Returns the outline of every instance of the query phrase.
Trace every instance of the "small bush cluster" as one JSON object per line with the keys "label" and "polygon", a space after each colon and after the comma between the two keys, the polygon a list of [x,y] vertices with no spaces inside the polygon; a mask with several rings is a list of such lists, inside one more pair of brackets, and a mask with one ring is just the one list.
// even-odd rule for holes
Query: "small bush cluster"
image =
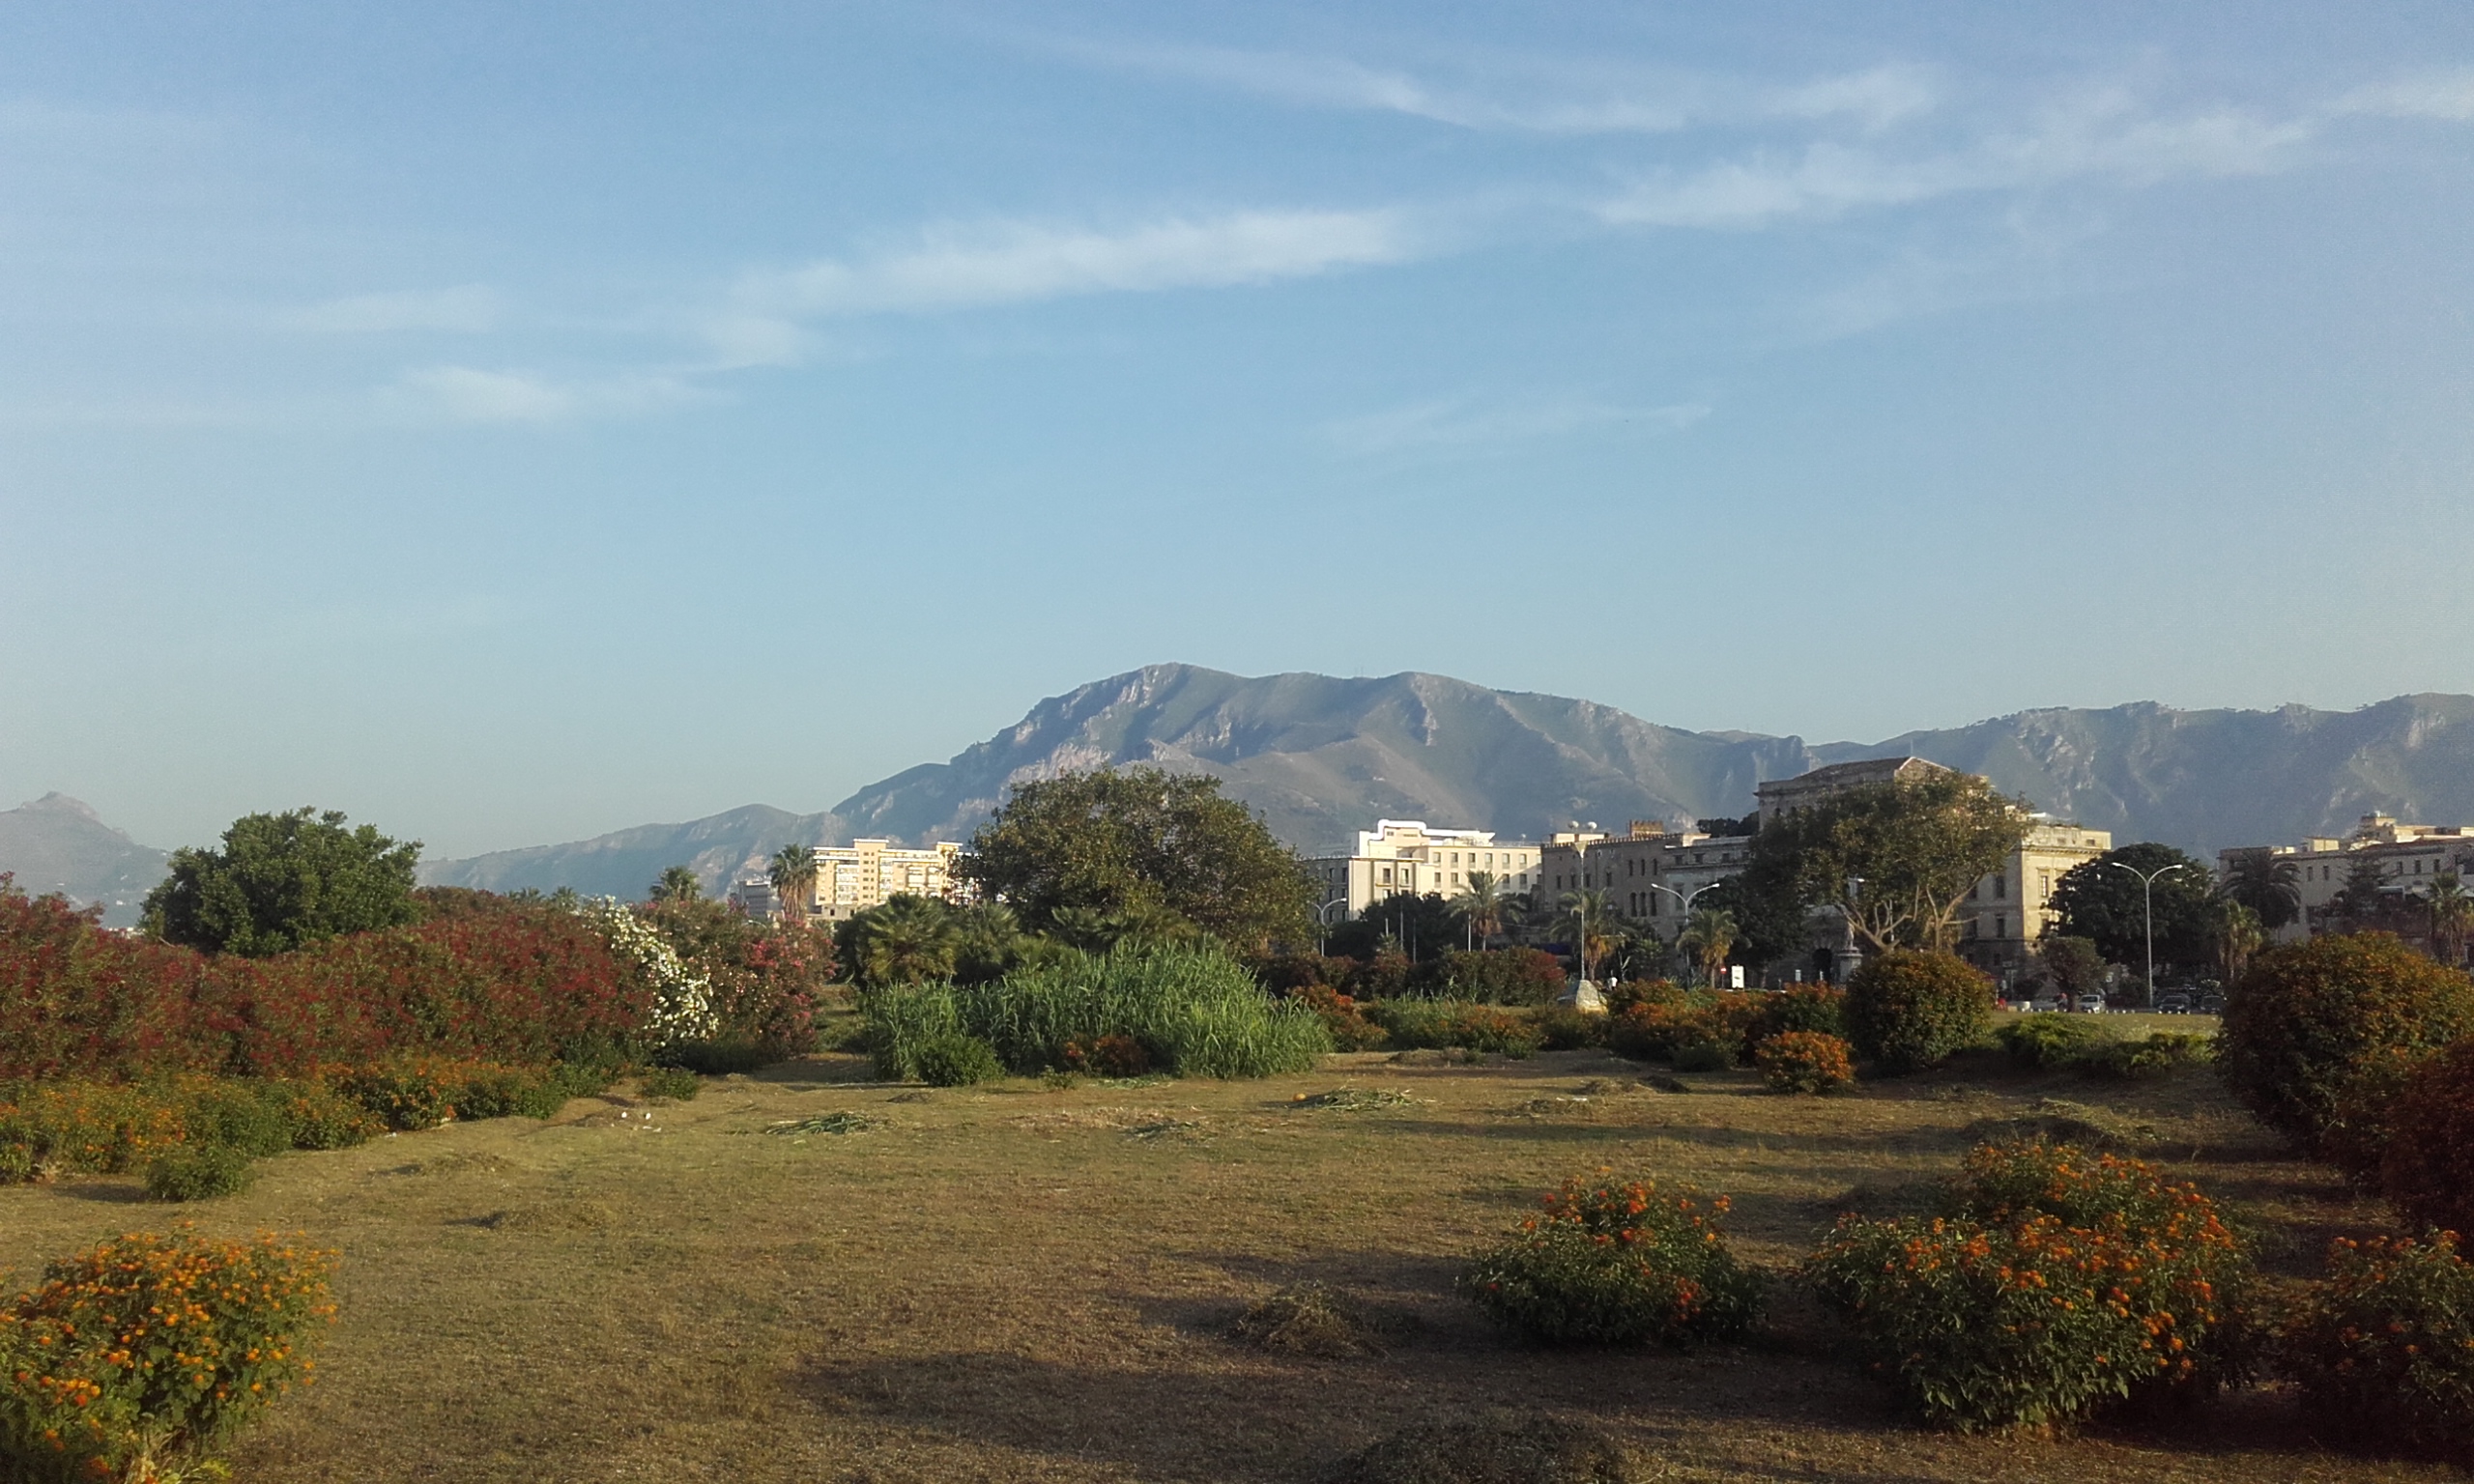
{"label": "small bush cluster", "polygon": [[1551,1005],[1563,992],[1568,979],[1562,962],[1552,955],[1535,949],[1515,948],[1471,952],[1449,952],[1409,978],[1412,991],[1481,1003],[1524,1006]]}
{"label": "small bush cluster", "polygon": [[2474,1232],[2474,1038],[2467,1038],[2425,1061],[2409,1077],[2398,1099],[2392,1129],[2384,1150],[2381,1174],[2386,1195],[2403,1216],[2421,1226],[2461,1233]]}
{"label": "small bush cluster", "polygon": [[1542,1048],[1548,1050],[1569,1050],[1607,1045],[1613,1017],[1605,1013],[1585,1013],[1558,1005],[1538,1013],[1535,1021]]}
{"label": "small bush cluster", "polygon": [[2140,1038],[2123,1038],[2095,1016],[2046,1013],[2025,1016],[2001,1027],[1995,1036],[2014,1066],[2027,1070],[2074,1070],[2088,1075],[2122,1081],[2165,1076],[2177,1070],[2206,1062],[2211,1056],[2212,1037],[2163,1031]]}
{"label": "small bush cluster", "polygon": [[1687,1046],[1713,1046],[1716,1066],[1731,1065],[1740,1059],[1764,1012],[1762,998],[1742,992],[1685,989],[1663,981],[1628,986],[1627,1003],[1611,1016],[1606,1044],[1620,1055],[1638,1060],[1673,1061]]}
{"label": "small bush cluster", "polygon": [[1654,1342],[1677,1346],[1740,1336],[1758,1316],[1763,1292],[1759,1274],[1736,1262],[1715,1223],[1730,1203],[1689,1190],[1663,1191],[1648,1179],[1620,1183],[1575,1179],[1543,1200],[1543,1209],[1502,1244],[1481,1255],[1461,1278],[1461,1291],[1499,1324],[1528,1338],[1549,1344],[1637,1345]]}
{"label": "small bush cluster", "polygon": [[682,1068],[662,1067],[648,1070],[640,1076],[638,1086],[642,1096],[683,1102],[694,1099],[702,1090],[702,1078],[695,1072]]}
{"label": "small bush cluster", "polygon": [[1089,1048],[1105,1038],[1123,1037],[1137,1044],[1153,1065],[1183,1076],[1251,1077],[1309,1069],[1333,1044],[1314,1010],[1298,1001],[1274,999],[1243,967],[1215,947],[1172,944],[1127,948],[1028,967],[982,985],[890,987],[866,993],[862,1004],[877,1072],[890,1080],[922,1078],[922,1051],[933,1042],[949,1049],[955,1035],[979,1041],[1001,1068],[1024,1074],[1069,1070],[1067,1046]]}
{"label": "small bush cluster", "polygon": [[336,1089],[397,1130],[426,1129],[456,1119],[473,1120],[513,1116],[550,1118],[577,1090],[572,1073],[559,1068],[531,1068],[433,1057],[415,1057],[342,1070],[331,1078]]}
{"label": "small bush cluster", "polygon": [[2170,1184],[2142,1162],[2038,1142],[1975,1150],[1941,1216],[1881,1221],[1845,1216],[1805,1267],[1820,1293],[1853,1327],[1874,1368],[1926,1422],[1968,1430],[2064,1421],[2129,1399],[2197,1394],[2240,1372],[2242,1361],[2232,1304],[2249,1270],[2239,1244],[2208,1201],[2192,1186]]}
{"label": "small bush cluster", "polygon": [[1407,999],[1385,1002],[1371,1008],[1371,1016],[1384,1028],[1392,1044],[1404,1049],[1463,1049],[1524,1058],[1534,1054],[1541,1041],[1532,1017],[1499,1007],[1451,999]]}
{"label": "small bush cluster", "polygon": [[313,1364],[303,1354],[311,1327],[334,1315],[330,1287],[335,1257],[266,1236],[251,1241],[210,1241],[183,1232],[168,1237],[129,1234],[46,1268],[43,1285],[0,1309],[0,1471],[29,1484],[156,1479],[167,1467],[203,1453],[282,1394],[295,1382],[308,1382]]}
{"label": "small bush cluster", "polygon": [[1291,998],[1310,1009],[1322,1024],[1337,1050],[1357,1051],[1379,1046],[1385,1041],[1385,1032],[1354,998],[1327,985],[1315,984],[1293,992]]}
{"label": "small bush cluster", "polygon": [[2263,951],[2228,997],[2216,1049],[2217,1070],[2229,1088],[2266,1125],[2360,1180],[2375,1179],[2386,1152],[2391,1105],[2421,1059],[2474,1030],[2474,979],[2424,956],[2390,934],[2374,932],[2325,936]]}
{"label": "small bush cluster", "polygon": [[1992,1026],[1995,988],[1987,977],[1952,954],[1892,949],[1869,959],[1850,977],[1845,1003],[1848,1036],[1859,1056],[1893,1073],[1928,1069],[1986,1037]]}
{"label": "small bush cluster", "polygon": [[1761,995],[1758,1001],[1759,1013],[1748,1036],[1754,1043],[1788,1032],[1804,1032],[1844,1039],[1847,1034],[1845,991],[1828,985],[1798,985]]}
{"label": "small bush cluster", "polygon": [[996,1080],[1005,1075],[1005,1069],[994,1050],[983,1040],[961,1031],[947,1031],[925,1038],[912,1052],[912,1075],[928,1085],[941,1087],[963,1087]]}
{"label": "small bush cluster", "polygon": [[1089,1042],[1068,1042],[1063,1050],[1064,1069],[1072,1072],[1102,1078],[1128,1078],[1145,1075],[1153,1070],[1150,1055],[1140,1042],[1131,1036],[1120,1033],[1096,1037]]}
{"label": "small bush cluster", "polygon": [[2280,1368],[2298,1384],[2308,1415],[2330,1440],[2371,1450],[2401,1451],[2474,1464],[2474,1270],[2460,1258],[2456,1235],[2442,1232],[2427,1240],[2337,1241],[2329,1253],[2329,1273],[2280,1345]]}
{"label": "small bush cluster", "polygon": [[1781,1094],[1823,1095],[1851,1087],[1855,1079],[1850,1043],[1840,1037],[1821,1032],[1794,1030],[1781,1032],[1757,1042],[1752,1053],[1767,1087]]}

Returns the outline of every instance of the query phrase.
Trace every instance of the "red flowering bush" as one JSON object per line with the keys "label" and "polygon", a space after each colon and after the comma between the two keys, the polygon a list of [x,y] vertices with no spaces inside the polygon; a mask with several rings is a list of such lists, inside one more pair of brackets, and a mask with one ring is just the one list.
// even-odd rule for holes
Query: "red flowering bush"
{"label": "red flowering bush", "polygon": [[2209,1388],[2241,1370],[2230,1306],[2249,1270],[2238,1243],[2203,1196],[2188,1185],[2168,1184],[2146,1164],[2038,1142],[1974,1151],[1942,1216],[1884,1221],[1846,1216],[1806,1264],[1806,1274],[1855,1329],[1872,1366],[1925,1421],[1968,1430],[2081,1418],[2107,1404]]}
{"label": "red flowering bush", "polygon": [[1717,1046],[1723,1053],[1723,1062],[1738,1061],[1754,1027],[1759,1023],[1763,1008],[1757,996],[1738,991],[1684,990],[1657,981],[1664,990],[1635,1000],[1612,1017],[1607,1034],[1609,1046],[1620,1055],[1638,1060],[1672,1060],[1679,1050],[1691,1046]]}
{"label": "red flowering bush", "polygon": [[2283,1339],[2280,1367],[2298,1384],[2307,1413],[2331,1439],[2367,1449],[2402,1451],[2474,1464],[2474,1268],[2460,1258],[2455,1234],[2441,1232],[2427,1240],[2337,1241],[2329,1250],[2329,1274]]}
{"label": "red flowering bush", "polygon": [[1382,1044],[1386,1037],[1384,1029],[1368,1016],[1356,999],[1323,984],[1312,984],[1288,996],[1310,1008],[1326,1029],[1336,1049],[1343,1051],[1365,1050]]}
{"label": "red flowering bush", "polygon": [[1952,954],[1892,949],[1869,959],[1850,977],[1844,1003],[1849,1037],[1859,1056],[1896,1073],[1938,1066],[1958,1051],[1983,1039],[1991,1030],[1994,1002],[1993,981]]}
{"label": "red flowering bush", "polygon": [[1667,1193],[1646,1179],[1620,1184],[1574,1179],[1543,1199],[1543,1209],[1502,1244],[1479,1256],[1460,1280],[1461,1291],[1499,1324],[1531,1339],[1552,1344],[1639,1345],[1654,1342],[1675,1345],[1740,1337],[1758,1316],[1763,1290],[1759,1274],[1736,1262],[1714,1221],[1730,1208],[1726,1197],[1705,1198],[1687,1188]]}
{"label": "red flowering bush", "polygon": [[1818,1095],[1837,1091],[1853,1084],[1855,1077],[1849,1043],[1840,1037],[1817,1032],[1785,1031],[1756,1042],[1753,1048],[1754,1061],[1770,1091],[1786,1094]]}
{"label": "red flowering bush", "polygon": [[2228,997],[2215,1052],[2219,1072],[2229,1088],[2262,1121],[2316,1156],[2333,1162],[2359,1180],[2376,1177],[2388,1138],[2390,1105],[2421,1058],[2474,1031],[2474,979],[2424,956],[2390,934],[2373,932],[2321,937],[2262,952]]}
{"label": "red flowering bush", "polygon": [[2402,1213],[2418,1225],[2458,1232],[2474,1232],[2474,1037],[2460,1041],[2421,1064],[2408,1078],[2395,1105],[2381,1171],[2386,1195]]}
{"label": "red flowering bush", "polygon": [[0,873],[0,1078],[123,1075],[211,1064],[219,1043],[199,1021],[196,1003],[206,961],[196,953],[101,929],[100,908],[78,909],[59,896],[31,898]]}
{"label": "red flowering bush", "polygon": [[1825,984],[1798,985],[1758,996],[1758,1015],[1748,1034],[1753,1043],[1787,1032],[1806,1032],[1843,1039],[1847,1033],[1844,990]]}
{"label": "red flowering bush", "polygon": [[184,1230],[168,1238],[148,1234],[126,1235],[46,1268],[42,1288],[16,1297],[0,1316],[0,1473],[28,1484],[157,1480],[169,1466],[205,1451],[283,1393],[293,1382],[308,1383],[314,1363],[302,1355],[312,1325],[331,1321],[334,1253],[308,1250],[267,1234],[252,1241],[204,1240]]}

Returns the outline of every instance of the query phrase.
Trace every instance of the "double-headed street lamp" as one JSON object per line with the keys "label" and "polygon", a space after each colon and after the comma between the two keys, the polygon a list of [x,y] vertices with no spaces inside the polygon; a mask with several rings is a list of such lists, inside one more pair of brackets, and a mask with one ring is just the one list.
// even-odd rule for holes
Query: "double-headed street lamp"
{"label": "double-headed street lamp", "polygon": [[1346,897],[1342,897],[1326,902],[1316,909],[1318,925],[1318,937],[1317,952],[1319,956],[1326,945],[1328,936],[1327,929],[1330,924],[1326,915],[1335,905],[1345,910],[1348,904]]}
{"label": "double-headed street lamp", "polygon": [[2184,865],[2176,863],[2162,867],[2152,872],[2143,872],[2124,862],[2116,860],[2106,864],[2130,872],[2142,880],[2144,917],[2145,942],[2145,1006],[2152,1010],[2155,1004],[2152,893],[2153,882],[2164,874],[2187,869]]}
{"label": "double-headed street lamp", "polygon": [[1683,920],[1679,926],[1678,942],[1682,933],[1688,926],[1692,902],[1701,895],[1723,883],[1718,881],[1707,883],[1686,894],[1671,887],[1654,881],[1646,883],[1653,892],[1663,892],[1679,900],[1679,912]]}

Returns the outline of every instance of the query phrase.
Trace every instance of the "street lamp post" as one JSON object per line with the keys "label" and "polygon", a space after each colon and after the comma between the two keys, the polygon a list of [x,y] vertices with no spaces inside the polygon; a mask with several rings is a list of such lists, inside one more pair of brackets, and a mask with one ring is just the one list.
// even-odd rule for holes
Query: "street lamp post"
{"label": "street lamp post", "polygon": [[1344,897],[1325,902],[1316,909],[1318,925],[1318,939],[1317,952],[1319,956],[1327,943],[1328,935],[1327,929],[1330,924],[1326,914],[1335,906],[1346,909],[1348,899]]}
{"label": "street lamp post", "polygon": [[2182,864],[2169,864],[2152,872],[2143,872],[2124,862],[2116,860],[2107,864],[2130,872],[2141,879],[2143,884],[2145,952],[2145,1008],[2152,1010],[2155,1003],[2152,897],[2153,882],[2164,874],[2186,869]]}
{"label": "street lamp post", "polygon": [[1689,926],[1688,920],[1692,902],[1701,895],[1723,883],[1716,881],[1707,883],[1686,894],[1668,886],[1654,881],[1647,884],[1652,891],[1664,893],[1678,899],[1680,916],[1683,920],[1679,923],[1679,943],[1682,932]]}

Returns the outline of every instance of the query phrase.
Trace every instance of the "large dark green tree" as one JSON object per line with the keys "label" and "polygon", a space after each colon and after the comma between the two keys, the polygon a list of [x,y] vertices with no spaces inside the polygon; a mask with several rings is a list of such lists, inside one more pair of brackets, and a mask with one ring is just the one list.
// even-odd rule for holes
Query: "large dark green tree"
{"label": "large dark green tree", "polygon": [[2223,897],[2249,909],[2265,931],[2271,933],[2301,916],[2300,870],[2296,863],[2263,846],[2229,852],[2226,858],[2228,872],[2220,890]]}
{"label": "large dark green tree", "polygon": [[1061,908],[1131,916],[1165,910],[1243,952],[1259,952],[1275,941],[1307,942],[1313,938],[1314,885],[1297,855],[1278,841],[1253,811],[1222,795],[1218,779],[1141,767],[1079,773],[1021,785],[976,834],[954,873],[1013,907],[1026,925],[1045,930]]}
{"label": "large dark green tree", "polygon": [[260,957],[337,935],[409,924],[422,915],[413,894],[420,842],[393,841],[367,824],[348,829],[344,813],[305,807],[283,813],[252,813],[235,821],[216,847],[179,849],[170,858],[168,875],[145,899],[145,929],[168,942],[213,951]]}
{"label": "large dark green tree", "polygon": [[2026,837],[2033,821],[2026,802],[1999,794],[1980,777],[1948,770],[1936,770],[1893,783],[1852,788],[1773,820],[1765,818],[1753,841],[1746,891],[1757,899],[1792,898],[1806,907],[1840,910],[1860,937],[1876,951],[1907,946],[1945,951],[1956,938],[1961,905],[1981,878],[2000,869]]}
{"label": "large dark green tree", "polygon": [[2156,873],[2153,890],[2156,956],[2159,962],[2200,966],[2210,957],[2212,875],[2201,862],[2170,845],[2143,842],[2114,848],[2063,872],[2047,903],[2059,934],[2090,940],[2108,961],[2129,965],[2143,964],[2145,946],[2142,876]]}

